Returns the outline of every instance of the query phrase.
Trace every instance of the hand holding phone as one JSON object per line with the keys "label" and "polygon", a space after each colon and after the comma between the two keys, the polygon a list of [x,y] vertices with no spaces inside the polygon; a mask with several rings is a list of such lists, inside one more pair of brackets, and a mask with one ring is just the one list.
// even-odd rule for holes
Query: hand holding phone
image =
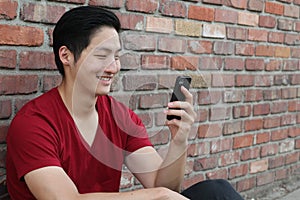
{"label": "hand holding phone", "polygon": [[[177,101],[185,101],[185,97],[183,93],[181,91],[181,86],[183,86],[188,90],[189,90],[191,81],[191,77],[187,76],[178,76],[176,79],[176,80],[173,92],[171,98],[170,102]],[[170,120],[175,119],[173,118],[180,120],[181,118],[182,117],[171,115],[167,115],[167,119]]]}

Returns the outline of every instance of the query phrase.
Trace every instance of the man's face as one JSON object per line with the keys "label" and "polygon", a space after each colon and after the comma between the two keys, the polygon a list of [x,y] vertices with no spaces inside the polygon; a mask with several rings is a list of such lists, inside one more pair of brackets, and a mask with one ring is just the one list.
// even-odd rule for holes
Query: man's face
{"label": "man's face", "polygon": [[76,63],[77,73],[76,72],[75,86],[82,92],[92,94],[94,93],[95,96],[108,94],[114,77],[120,70],[119,52],[121,48],[120,42],[118,34],[114,28],[107,27],[103,27],[94,34],[88,47],[84,50],[82,52],[80,57]]}

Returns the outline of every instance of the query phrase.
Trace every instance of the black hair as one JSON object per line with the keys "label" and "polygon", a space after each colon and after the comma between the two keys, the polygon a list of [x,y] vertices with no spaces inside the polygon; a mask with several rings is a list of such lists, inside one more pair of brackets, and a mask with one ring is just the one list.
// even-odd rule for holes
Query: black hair
{"label": "black hair", "polygon": [[120,22],[117,16],[112,12],[108,10],[104,9],[100,7],[88,6],[80,6],[72,9],[68,11],[60,18],[55,27],[53,33],[53,49],[55,58],[55,62],[60,73],[63,77],[65,75],[64,68],[59,56],[59,48],[62,46],[66,46],[74,55],[75,62],[77,61],[81,54],[84,49],[90,44],[91,38],[96,31],[100,28],[104,26],[112,27],[119,33],[121,28]]}

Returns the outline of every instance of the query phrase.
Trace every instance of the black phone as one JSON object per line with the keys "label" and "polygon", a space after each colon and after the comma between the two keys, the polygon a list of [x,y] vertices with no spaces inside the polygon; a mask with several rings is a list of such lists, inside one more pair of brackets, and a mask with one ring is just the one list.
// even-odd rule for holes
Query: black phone
{"label": "black phone", "polygon": [[[185,101],[185,97],[183,93],[181,91],[181,86],[183,86],[187,89],[189,90],[191,81],[193,79],[189,76],[178,76],[176,79],[175,85],[172,94],[170,102],[177,101]],[[180,120],[181,118],[182,117],[171,115],[167,115],[167,119],[170,120],[175,119],[173,118]]]}

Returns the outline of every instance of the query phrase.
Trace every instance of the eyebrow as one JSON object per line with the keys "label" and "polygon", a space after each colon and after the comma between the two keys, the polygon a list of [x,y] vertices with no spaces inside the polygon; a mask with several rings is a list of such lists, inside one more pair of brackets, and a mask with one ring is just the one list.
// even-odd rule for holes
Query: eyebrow
{"label": "eyebrow", "polygon": [[[95,51],[103,51],[103,50],[107,52],[112,52],[113,50],[109,48],[105,47],[97,47],[96,46]],[[123,49],[119,48],[118,49],[117,48],[115,52],[119,52]]]}

